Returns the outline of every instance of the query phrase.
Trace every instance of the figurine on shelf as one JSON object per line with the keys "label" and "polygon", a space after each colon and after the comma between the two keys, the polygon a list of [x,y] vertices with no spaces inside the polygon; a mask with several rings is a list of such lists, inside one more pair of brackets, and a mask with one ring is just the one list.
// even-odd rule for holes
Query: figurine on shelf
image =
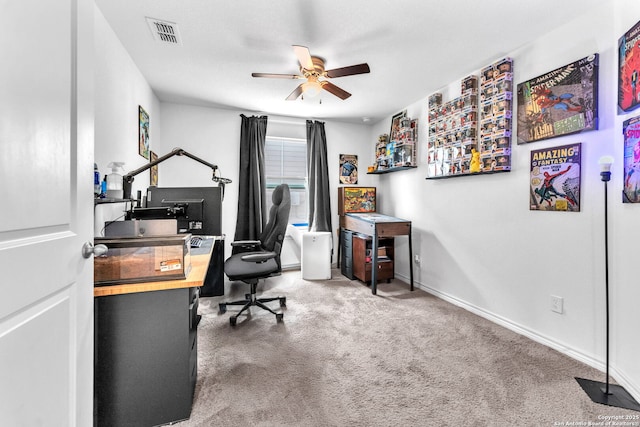
{"label": "figurine on shelf", "polygon": [[470,172],[473,173],[477,173],[481,171],[480,158],[480,153],[474,148],[471,149],[472,155],[470,165]]}

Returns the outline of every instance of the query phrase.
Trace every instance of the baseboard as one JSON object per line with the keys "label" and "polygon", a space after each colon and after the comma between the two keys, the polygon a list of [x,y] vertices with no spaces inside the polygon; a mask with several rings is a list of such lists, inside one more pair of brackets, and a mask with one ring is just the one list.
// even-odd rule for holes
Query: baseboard
{"label": "baseboard", "polygon": [[614,368],[610,368],[611,372],[611,376],[615,379],[617,383],[625,388],[627,392],[633,396],[636,400],[636,401],[640,402],[640,388],[636,387],[628,377],[620,371]]}
{"label": "baseboard", "polygon": [[[516,323],[504,317],[498,315],[453,296],[432,288],[414,279],[414,286],[434,296],[464,309],[490,321],[553,349],[557,351],[589,366],[599,370],[604,373],[606,369],[605,363],[544,335]],[[610,373],[617,383],[622,386],[638,401],[640,401],[640,389],[633,384],[626,375],[614,368],[610,367]],[[396,277],[408,283],[410,282],[410,278],[396,273]]]}

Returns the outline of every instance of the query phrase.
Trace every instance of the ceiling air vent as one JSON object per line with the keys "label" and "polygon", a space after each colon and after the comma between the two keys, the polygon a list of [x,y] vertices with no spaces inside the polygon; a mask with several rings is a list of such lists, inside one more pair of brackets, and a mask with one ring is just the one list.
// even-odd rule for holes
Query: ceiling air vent
{"label": "ceiling air vent", "polygon": [[148,17],[146,17],[149,26],[154,38],[158,41],[167,43],[171,44],[175,44],[182,45],[178,29],[177,24],[172,22],[164,21]]}

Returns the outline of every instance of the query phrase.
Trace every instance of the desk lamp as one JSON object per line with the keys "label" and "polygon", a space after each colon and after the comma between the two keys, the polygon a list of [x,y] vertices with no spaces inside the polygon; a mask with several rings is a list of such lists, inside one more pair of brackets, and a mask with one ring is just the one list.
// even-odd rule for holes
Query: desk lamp
{"label": "desk lamp", "polygon": [[151,162],[123,176],[123,181],[124,199],[131,199],[131,188],[135,176],[144,171],[149,169],[154,166],[173,156],[185,156],[194,160],[211,168],[213,172],[212,181],[220,184],[223,188],[223,195],[224,193],[224,185],[232,182],[230,179],[221,177],[217,174],[218,168],[217,166],[205,161],[194,155],[180,148],[174,148],[170,153],[166,154]]}

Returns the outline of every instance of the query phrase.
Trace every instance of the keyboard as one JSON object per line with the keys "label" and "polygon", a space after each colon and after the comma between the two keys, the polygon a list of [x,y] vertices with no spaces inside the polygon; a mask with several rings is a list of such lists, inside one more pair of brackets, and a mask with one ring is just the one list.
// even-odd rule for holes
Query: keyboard
{"label": "keyboard", "polygon": [[192,248],[198,248],[202,245],[204,240],[202,237],[196,236],[192,236],[190,242],[191,249]]}

